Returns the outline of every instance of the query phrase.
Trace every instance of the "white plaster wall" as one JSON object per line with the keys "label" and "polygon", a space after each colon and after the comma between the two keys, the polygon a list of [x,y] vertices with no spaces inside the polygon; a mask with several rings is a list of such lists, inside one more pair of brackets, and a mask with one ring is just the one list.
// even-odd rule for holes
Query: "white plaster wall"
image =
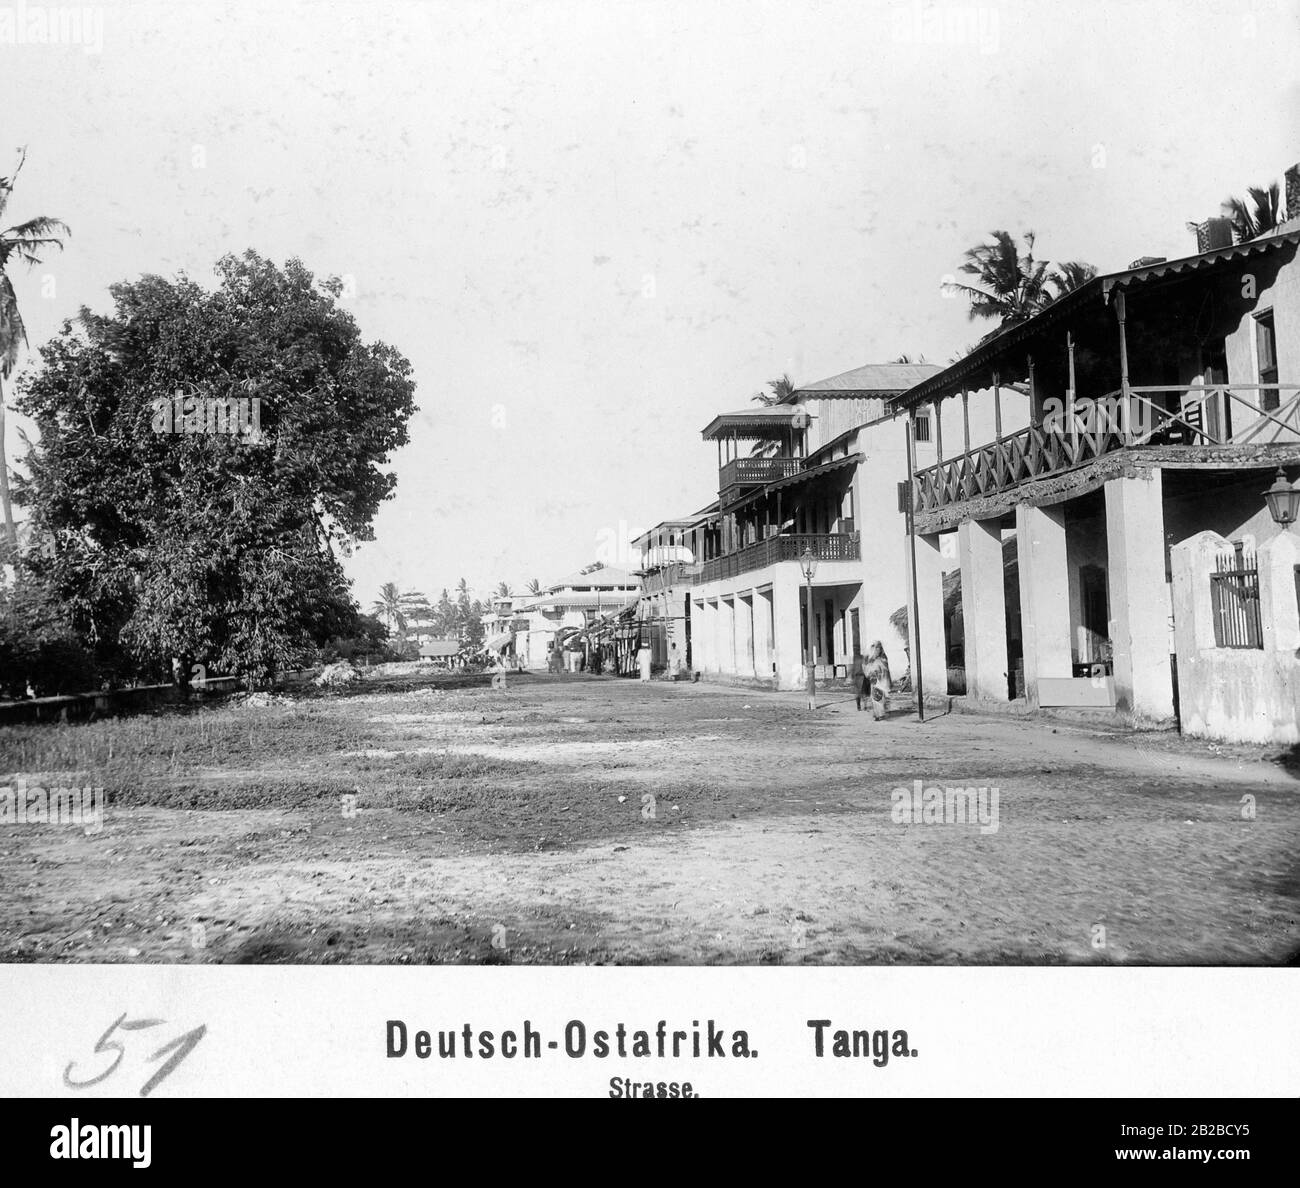
{"label": "white plaster wall", "polygon": [[1216,556],[1233,551],[1230,541],[1214,532],[1202,532],[1175,546],[1172,553],[1176,643],[1181,722],[1184,734],[1236,742],[1296,744],[1300,741],[1300,614],[1295,601],[1294,570],[1300,549],[1294,534],[1276,536],[1258,550],[1265,645],[1263,649],[1215,648],[1209,587]]}

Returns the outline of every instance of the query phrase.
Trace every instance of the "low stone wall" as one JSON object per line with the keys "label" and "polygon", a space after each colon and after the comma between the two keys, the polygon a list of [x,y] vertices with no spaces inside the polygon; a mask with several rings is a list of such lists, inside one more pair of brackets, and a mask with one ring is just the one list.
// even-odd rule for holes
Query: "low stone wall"
{"label": "low stone wall", "polygon": [[[84,721],[93,717],[140,712],[160,704],[176,704],[179,699],[179,691],[174,684],[143,686],[107,691],[29,699],[21,701],[0,702],[0,725],[53,722]],[[240,677],[207,678],[203,689],[194,688],[192,696],[196,701],[206,697],[226,696],[240,688]]]}

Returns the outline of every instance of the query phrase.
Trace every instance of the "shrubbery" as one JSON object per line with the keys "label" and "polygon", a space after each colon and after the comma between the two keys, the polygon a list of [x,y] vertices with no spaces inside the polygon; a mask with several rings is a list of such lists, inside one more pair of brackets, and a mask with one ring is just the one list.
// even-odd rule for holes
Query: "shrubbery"
{"label": "shrubbery", "polygon": [[91,652],[81,641],[55,605],[45,598],[36,586],[23,582],[17,588],[0,586],[0,700],[28,697],[28,686],[38,697],[86,691],[99,687],[102,676]]}

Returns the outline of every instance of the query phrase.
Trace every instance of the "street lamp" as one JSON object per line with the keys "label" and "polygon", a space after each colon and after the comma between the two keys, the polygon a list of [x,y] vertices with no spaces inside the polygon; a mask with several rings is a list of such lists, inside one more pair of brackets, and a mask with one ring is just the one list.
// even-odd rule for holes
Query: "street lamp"
{"label": "street lamp", "polygon": [[808,544],[800,558],[800,567],[806,581],[807,597],[807,656],[806,660],[808,707],[810,711],[815,710],[815,673],[814,668],[815,652],[813,594],[813,581],[818,565],[818,559],[812,545]]}
{"label": "street lamp", "polygon": [[1279,467],[1273,485],[1265,492],[1264,497],[1271,517],[1275,523],[1285,528],[1295,523],[1300,515],[1300,491],[1289,482],[1283,469]]}

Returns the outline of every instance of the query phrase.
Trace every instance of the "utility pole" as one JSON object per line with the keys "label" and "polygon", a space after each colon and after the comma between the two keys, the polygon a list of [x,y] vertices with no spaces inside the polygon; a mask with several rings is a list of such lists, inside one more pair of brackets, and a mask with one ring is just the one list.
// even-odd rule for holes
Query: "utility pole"
{"label": "utility pole", "polygon": [[909,579],[913,653],[911,663],[918,721],[925,722],[921,653],[921,631],[916,576],[917,562],[914,517],[915,489],[914,428],[914,413],[909,412],[906,429],[907,463],[907,474],[906,525],[910,555]]}

